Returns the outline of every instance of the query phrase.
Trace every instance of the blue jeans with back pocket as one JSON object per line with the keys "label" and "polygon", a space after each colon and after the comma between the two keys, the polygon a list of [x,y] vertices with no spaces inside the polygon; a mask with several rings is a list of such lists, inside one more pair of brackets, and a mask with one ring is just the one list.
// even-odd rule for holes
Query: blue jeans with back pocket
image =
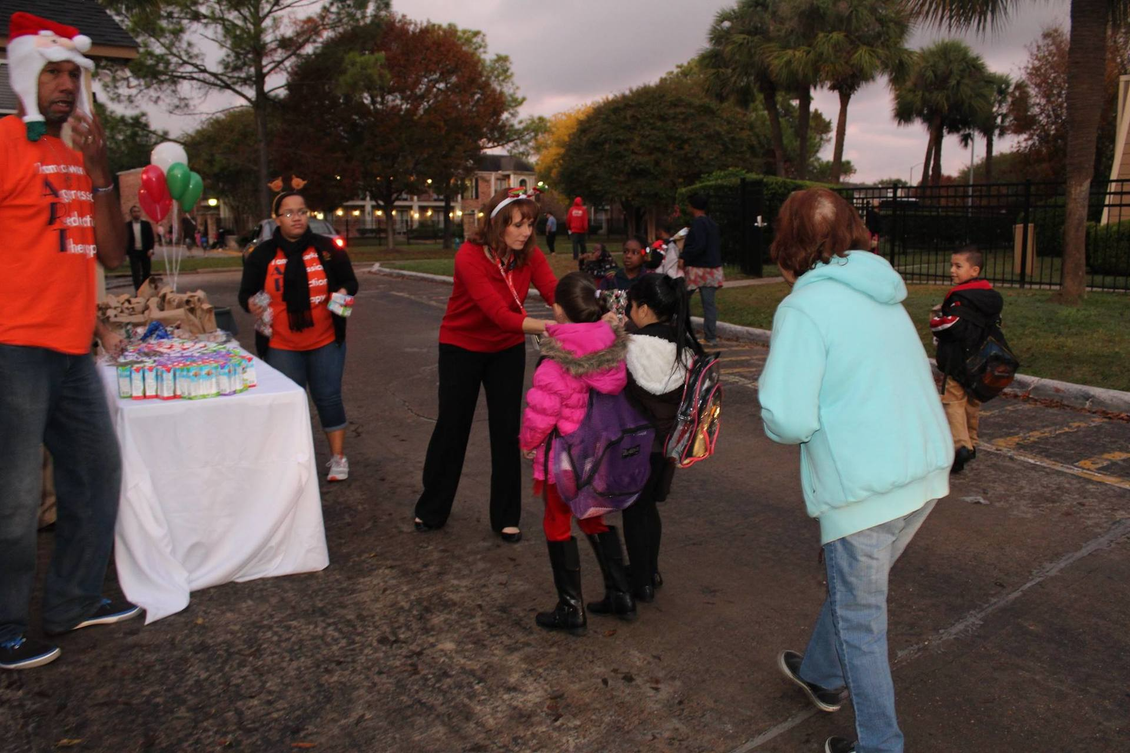
{"label": "blue jeans with back pocket", "polygon": [[911,514],[825,544],[823,548],[827,575],[828,593],[806,651],[799,675],[806,681],[828,689],[848,688],[855,713],[858,753],[903,753],[905,740],[897,722],[893,682],[889,665],[887,635],[887,595],[890,570],[937,502],[933,499]]}

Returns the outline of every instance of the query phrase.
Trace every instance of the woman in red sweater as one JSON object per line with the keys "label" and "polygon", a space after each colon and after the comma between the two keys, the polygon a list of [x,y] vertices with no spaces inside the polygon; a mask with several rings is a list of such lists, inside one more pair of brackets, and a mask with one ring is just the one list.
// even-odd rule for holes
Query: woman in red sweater
{"label": "woman in red sweater", "polygon": [[415,529],[422,532],[443,527],[449,516],[459,482],[481,384],[486,393],[492,464],[490,504],[491,528],[512,544],[520,540],[521,484],[519,436],[526,355],[525,334],[542,335],[550,321],[529,318],[524,308],[531,281],[547,304],[552,306],[557,281],[541,251],[535,245],[534,226],[540,210],[534,192],[518,188],[499,191],[485,204],[477,232],[456,252],[453,290],[439,332],[439,414],[426,456],[423,477],[424,489],[415,507]]}

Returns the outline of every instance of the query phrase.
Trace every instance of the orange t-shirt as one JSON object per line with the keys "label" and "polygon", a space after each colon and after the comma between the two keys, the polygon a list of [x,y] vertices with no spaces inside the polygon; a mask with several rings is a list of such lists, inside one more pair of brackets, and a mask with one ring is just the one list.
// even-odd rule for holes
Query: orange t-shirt
{"label": "orange t-shirt", "polygon": [[84,168],[82,155],[51,135],[34,142],[27,141],[25,124],[16,115],[0,118],[0,227],[6,237],[0,251],[0,344],[40,347],[68,354],[81,354],[91,351],[95,318],[95,259],[97,252],[94,227],[92,183]]}
{"label": "orange t-shirt", "polygon": [[283,350],[300,351],[314,350],[334,342],[335,332],[331,313],[328,308],[330,293],[326,274],[317,252],[311,247],[302,255],[307,268],[313,326],[298,332],[291,331],[283,294],[284,276],[287,260],[281,248],[268,266],[265,288],[271,299],[270,307],[273,319],[270,347]]}

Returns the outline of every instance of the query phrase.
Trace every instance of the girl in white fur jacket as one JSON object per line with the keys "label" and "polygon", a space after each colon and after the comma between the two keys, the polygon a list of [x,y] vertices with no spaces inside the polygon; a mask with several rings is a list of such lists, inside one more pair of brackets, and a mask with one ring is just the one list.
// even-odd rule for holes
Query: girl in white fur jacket
{"label": "girl in white fur jacket", "polygon": [[630,561],[630,581],[635,599],[647,603],[654,601],[655,589],[663,582],[658,570],[658,557],[662,526],[656,503],[667,498],[675,467],[663,454],[665,442],[673,426],[682,396],[687,371],[694,354],[701,354],[702,350],[690,325],[689,298],[684,280],[652,272],[637,280],[628,291],[628,315],[635,329],[629,340],[626,361],[628,372],[627,394],[652,422],[656,430],[651,456],[651,476],[637,501],[623,512],[624,538]]}

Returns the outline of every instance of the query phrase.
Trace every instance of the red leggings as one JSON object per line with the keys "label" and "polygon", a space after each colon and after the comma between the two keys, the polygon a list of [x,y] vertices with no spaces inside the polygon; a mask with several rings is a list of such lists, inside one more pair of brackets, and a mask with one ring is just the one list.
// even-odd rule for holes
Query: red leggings
{"label": "red leggings", "polygon": [[[540,494],[544,487],[546,504],[543,522],[544,531],[548,541],[568,541],[571,537],[571,521],[573,517],[572,511],[560,496],[554,484],[545,484],[541,481],[535,481],[534,494]],[[607,532],[609,528],[604,524],[602,516],[597,516],[578,520],[578,525],[584,534],[597,534]]]}

